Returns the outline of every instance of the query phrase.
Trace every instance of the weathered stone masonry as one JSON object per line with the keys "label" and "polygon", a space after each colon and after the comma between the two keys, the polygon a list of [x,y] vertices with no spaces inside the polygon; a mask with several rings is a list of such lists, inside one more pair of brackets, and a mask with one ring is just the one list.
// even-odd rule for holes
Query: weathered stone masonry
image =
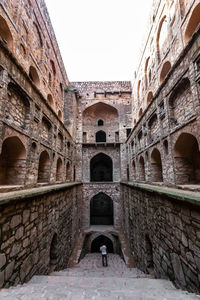
{"label": "weathered stone masonry", "polygon": [[195,292],[199,292],[200,273],[200,253],[199,249],[200,245],[200,198],[197,192],[195,197],[189,192],[178,191],[177,189],[169,189],[141,184],[128,183],[122,184],[121,191],[123,206],[123,226],[126,237],[129,242],[131,249],[136,261],[137,266],[147,273],[150,267],[154,268],[156,278],[170,278],[178,287]]}
{"label": "weathered stone masonry", "polygon": [[48,274],[52,269],[62,269],[67,267],[68,260],[73,249],[77,238],[80,232],[80,210],[82,193],[81,190],[81,185],[73,184],[54,185],[54,186],[35,189],[8,194],[0,199],[0,218],[1,238],[0,242],[1,246],[0,261],[0,287],[6,287],[27,281],[35,274]]}

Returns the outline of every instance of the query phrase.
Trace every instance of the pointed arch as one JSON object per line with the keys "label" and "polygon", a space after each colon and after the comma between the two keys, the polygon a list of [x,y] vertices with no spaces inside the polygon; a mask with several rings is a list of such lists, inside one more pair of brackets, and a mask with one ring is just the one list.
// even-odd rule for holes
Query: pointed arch
{"label": "pointed arch", "polygon": [[163,65],[162,70],[161,68],[160,78],[160,82],[161,84],[169,72],[171,68],[171,63],[168,61],[166,61]]}
{"label": "pointed arch", "polygon": [[43,152],[41,152],[39,159],[38,176],[38,182],[41,183],[49,182],[50,178],[50,158],[48,153],[45,149]]}
{"label": "pointed arch", "polygon": [[5,185],[22,185],[25,183],[26,167],[26,150],[24,145],[20,139],[16,136],[12,136],[5,139],[2,145],[2,149],[0,157],[0,184]]}
{"label": "pointed arch", "polygon": [[156,182],[162,182],[163,180],[162,170],[162,166],[161,155],[158,149],[156,148],[154,148],[151,154],[151,181]]}
{"label": "pointed arch", "polygon": [[184,132],[186,133],[181,133],[176,142],[174,146],[174,153],[175,167],[176,183],[179,184],[185,184],[200,183],[200,154],[198,141],[194,135]]}

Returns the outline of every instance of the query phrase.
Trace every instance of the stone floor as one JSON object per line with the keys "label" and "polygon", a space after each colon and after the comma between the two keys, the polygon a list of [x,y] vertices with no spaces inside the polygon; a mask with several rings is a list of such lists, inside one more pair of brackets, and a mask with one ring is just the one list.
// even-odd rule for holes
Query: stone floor
{"label": "stone floor", "polygon": [[109,254],[108,259],[108,267],[101,267],[101,255],[96,253],[92,254],[88,254],[76,267],[53,273],[49,276],[34,276],[30,282],[26,284],[8,289],[2,289],[0,292],[0,300],[54,300],[99,300],[103,299],[108,300],[194,300],[192,299],[200,300],[200,296],[188,293],[184,291],[178,290],[174,287],[172,283],[166,280],[160,280],[151,278],[147,275],[136,269],[128,269],[121,258],[117,255]]}

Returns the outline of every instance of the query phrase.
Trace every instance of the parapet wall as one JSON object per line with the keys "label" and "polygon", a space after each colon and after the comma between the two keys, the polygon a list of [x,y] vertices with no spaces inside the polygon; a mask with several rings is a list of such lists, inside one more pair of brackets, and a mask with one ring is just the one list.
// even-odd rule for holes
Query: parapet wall
{"label": "parapet wall", "polygon": [[81,205],[81,185],[75,184],[63,184],[16,192],[12,192],[0,197],[0,229],[1,235],[0,242],[1,246],[0,259],[0,287],[7,287],[28,281],[34,275],[46,274],[55,269],[63,269],[67,267],[68,260],[74,247],[79,231],[80,219],[79,214],[80,210],[78,206]]}
{"label": "parapet wall", "polygon": [[121,187],[121,191],[123,207],[123,226],[126,237],[130,244],[130,247],[136,261],[137,266],[145,272],[150,272],[154,268],[155,278],[168,278],[174,282],[177,287],[194,292],[200,292],[199,284],[200,280],[200,198],[198,193],[187,192],[169,188],[165,188],[149,185],[129,183],[124,183]]}

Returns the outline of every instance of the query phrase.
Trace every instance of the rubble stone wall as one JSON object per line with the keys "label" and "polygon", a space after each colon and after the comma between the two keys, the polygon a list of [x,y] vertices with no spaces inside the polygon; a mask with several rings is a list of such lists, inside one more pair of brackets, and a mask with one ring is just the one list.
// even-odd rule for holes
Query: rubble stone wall
{"label": "rubble stone wall", "polygon": [[[121,185],[121,194],[123,206],[123,228],[136,262],[137,267],[147,273],[149,268],[153,266],[156,278],[169,278],[180,288],[195,292],[200,292],[199,286],[200,278],[200,214],[199,197],[193,200],[192,195],[187,195],[185,199],[183,195],[176,195],[180,193],[176,190],[167,194],[167,189],[152,187],[150,191],[142,185],[126,184]],[[150,267],[150,261],[152,264]]]}

